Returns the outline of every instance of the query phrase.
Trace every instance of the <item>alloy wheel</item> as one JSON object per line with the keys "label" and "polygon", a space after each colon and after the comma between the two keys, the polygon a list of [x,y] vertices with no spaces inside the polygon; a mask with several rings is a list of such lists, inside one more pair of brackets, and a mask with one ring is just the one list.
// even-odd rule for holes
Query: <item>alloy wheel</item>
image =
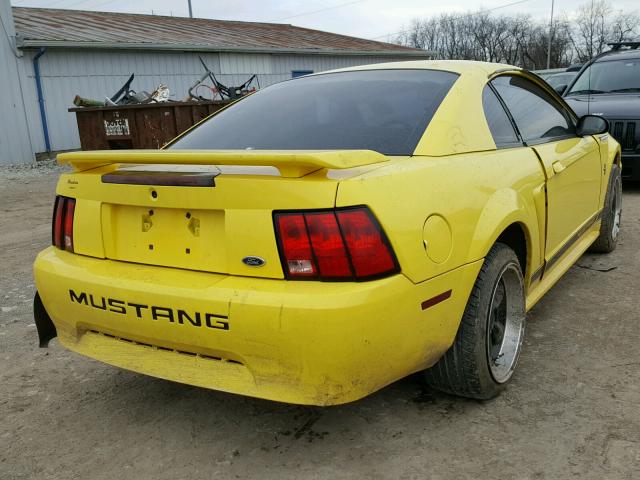
{"label": "alloy wheel", "polygon": [[515,264],[508,264],[502,271],[494,287],[489,308],[489,315],[487,328],[486,345],[487,357],[492,377],[498,383],[504,383],[509,380],[515,368],[521,348],[524,335],[525,317],[523,279],[518,268]]}

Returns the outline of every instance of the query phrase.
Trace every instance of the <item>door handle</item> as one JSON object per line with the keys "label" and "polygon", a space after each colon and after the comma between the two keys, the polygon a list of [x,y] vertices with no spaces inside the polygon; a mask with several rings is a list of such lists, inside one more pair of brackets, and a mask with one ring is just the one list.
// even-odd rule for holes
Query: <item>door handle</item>
{"label": "door handle", "polygon": [[552,164],[553,169],[556,174],[558,174],[565,170],[566,167],[559,161],[557,161]]}

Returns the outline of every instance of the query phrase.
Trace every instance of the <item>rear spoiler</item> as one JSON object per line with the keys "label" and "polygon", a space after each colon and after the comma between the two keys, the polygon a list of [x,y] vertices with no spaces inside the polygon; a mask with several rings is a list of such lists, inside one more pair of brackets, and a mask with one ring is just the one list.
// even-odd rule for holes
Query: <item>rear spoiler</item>
{"label": "rear spoiler", "polygon": [[210,151],[206,150],[126,150],[106,151],[89,151],[65,153],[58,155],[58,163],[71,165],[76,172],[111,164],[139,164],[222,165],[245,166],[272,166],[278,169],[282,177],[300,177],[318,169],[345,169],[389,161],[387,157],[377,152],[366,150],[291,151],[243,150]]}

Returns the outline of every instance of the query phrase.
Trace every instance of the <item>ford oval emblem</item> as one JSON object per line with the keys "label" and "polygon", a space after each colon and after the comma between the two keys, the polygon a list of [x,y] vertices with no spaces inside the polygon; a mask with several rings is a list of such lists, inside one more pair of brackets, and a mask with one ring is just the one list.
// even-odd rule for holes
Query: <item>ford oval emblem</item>
{"label": "ford oval emblem", "polygon": [[256,256],[247,256],[242,259],[242,262],[248,266],[253,267],[260,267],[264,266],[266,262],[263,258]]}

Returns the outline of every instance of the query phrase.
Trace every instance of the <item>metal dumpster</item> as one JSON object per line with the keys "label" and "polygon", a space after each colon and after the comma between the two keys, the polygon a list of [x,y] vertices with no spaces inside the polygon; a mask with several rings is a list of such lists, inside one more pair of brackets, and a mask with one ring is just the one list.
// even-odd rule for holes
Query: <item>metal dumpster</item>
{"label": "metal dumpster", "polygon": [[196,123],[227,105],[230,101],[199,101],[197,102],[173,102],[97,107],[75,107],[67,110],[76,114],[79,135],[82,150],[149,149],[157,149]]}

